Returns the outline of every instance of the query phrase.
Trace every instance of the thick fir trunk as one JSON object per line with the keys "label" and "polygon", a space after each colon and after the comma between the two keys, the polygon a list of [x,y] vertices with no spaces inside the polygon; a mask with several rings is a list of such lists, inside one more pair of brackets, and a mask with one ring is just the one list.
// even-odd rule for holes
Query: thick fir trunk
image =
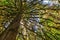
{"label": "thick fir trunk", "polygon": [[[16,36],[18,32],[18,29],[19,27],[22,14],[22,0],[19,0],[19,6],[18,4],[19,8],[19,14],[18,12],[15,18],[9,26],[0,36],[0,40],[16,40]],[[16,4],[16,6],[17,6],[17,5]]]}
{"label": "thick fir trunk", "polygon": [[20,15],[17,15],[17,16],[9,26],[0,36],[0,40],[16,40],[16,35],[17,35],[20,22],[20,17],[21,19]]}

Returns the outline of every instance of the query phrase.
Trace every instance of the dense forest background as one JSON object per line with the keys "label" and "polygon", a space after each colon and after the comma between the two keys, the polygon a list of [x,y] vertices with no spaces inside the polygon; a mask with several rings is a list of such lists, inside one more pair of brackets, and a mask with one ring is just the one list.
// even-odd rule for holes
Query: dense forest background
{"label": "dense forest background", "polygon": [[[60,1],[58,0],[48,0],[54,3],[51,3],[51,6],[50,4],[46,4],[42,2],[40,1],[42,0],[32,0],[34,1],[30,0],[0,0],[0,40],[60,40]],[[56,1],[58,2],[53,2]]]}

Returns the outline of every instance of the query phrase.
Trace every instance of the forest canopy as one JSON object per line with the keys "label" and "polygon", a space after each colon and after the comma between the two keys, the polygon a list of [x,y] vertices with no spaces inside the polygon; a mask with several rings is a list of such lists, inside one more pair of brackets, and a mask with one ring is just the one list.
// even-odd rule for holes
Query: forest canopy
{"label": "forest canopy", "polygon": [[0,0],[0,40],[60,40],[60,1],[58,0]]}

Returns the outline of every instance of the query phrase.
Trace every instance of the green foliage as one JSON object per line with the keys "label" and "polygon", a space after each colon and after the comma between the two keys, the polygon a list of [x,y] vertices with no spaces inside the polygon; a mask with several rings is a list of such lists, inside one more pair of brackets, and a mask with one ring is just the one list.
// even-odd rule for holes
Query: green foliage
{"label": "green foliage", "polygon": [[[46,40],[60,40],[60,28],[59,27],[60,27],[60,20],[58,18],[59,15],[58,15],[58,12],[57,11],[60,11],[58,10],[56,11],[56,10],[48,10],[48,9],[46,9],[46,8],[48,8],[47,6],[46,7],[42,5],[40,5],[38,4],[38,6],[36,6],[37,4],[36,5],[33,5],[31,6],[31,5],[25,2],[21,3],[23,4],[22,9],[23,10],[22,14],[24,15],[23,15],[21,20],[24,20],[22,23],[25,23],[22,25],[19,26],[22,27],[24,25],[24,27],[23,28],[20,28],[21,30],[19,30],[21,32],[23,31],[23,33],[21,35],[18,34],[18,37],[17,38],[18,38],[18,40],[23,40],[24,35],[22,35],[24,32],[25,29],[27,33],[27,39],[31,40],[30,39],[32,39],[35,40],[35,36],[37,40],[40,40],[41,39],[41,40],[45,40],[46,39]],[[6,9],[5,8],[3,12],[0,12],[0,15],[3,15],[3,17],[2,20],[1,20],[1,18],[0,19],[1,21],[0,21],[0,24],[1,22],[4,22],[2,21],[3,19],[4,21],[9,21],[10,19],[15,18],[17,13],[19,13],[21,11],[20,9],[15,7],[15,3],[12,2],[12,1],[9,0],[5,0],[0,2],[0,7],[2,5],[7,7]],[[34,11],[37,10],[38,13],[37,14],[41,15],[39,17],[41,17],[40,20],[41,23],[40,24],[38,22],[37,25],[38,25],[38,32],[35,33],[35,32],[33,32],[33,30],[30,30],[30,28],[32,29],[31,27],[32,27],[33,23],[32,23],[28,25],[28,23],[27,23],[28,20],[24,20],[24,19],[29,19],[29,17],[31,17],[30,13],[33,13],[33,12],[31,12],[32,10]],[[43,25],[43,29],[40,24],[42,24]],[[23,17],[28,17],[28,18],[23,18]],[[43,19],[43,15],[45,15]],[[50,12],[52,15],[50,15]],[[59,24],[58,27],[57,24]],[[19,7],[21,7],[18,5]],[[33,10],[34,8],[35,10]],[[52,7],[55,8],[55,7]],[[18,2],[17,3],[18,4]],[[40,9],[40,8],[42,8]],[[4,11],[6,11],[4,12]],[[25,22],[25,21],[27,21]],[[24,29],[24,28],[26,28]],[[30,6],[29,6],[30,5]],[[44,8],[45,8],[45,9]],[[50,9],[50,8],[49,8]],[[44,9],[44,10],[43,9]],[[45,14],[46,14],[46,15]],[[49,15],[48,15],[49,14]],[[60,17],[59,17],[60,18]],[[2,25],[2,24],[1,24]],[[27,26],[26,25],[27,25]],[[3,27],[3,26],[2,26]],[[31,27],[30,27],[31,26]],[[59,30],[58,29],[59,29]],[[3,31],[3,30],[2,30]],[[44,38],[45,37],[45,38]]]}
{"label": "green foliage", "polygon": [[54,23],[49,20],[46,21],[49,26],[54,26]]}
{"label": "green foliage", "polygon": [[2,1],[1,3],[0,1],[0,5],[6,5],[10,4],[6,1]]}

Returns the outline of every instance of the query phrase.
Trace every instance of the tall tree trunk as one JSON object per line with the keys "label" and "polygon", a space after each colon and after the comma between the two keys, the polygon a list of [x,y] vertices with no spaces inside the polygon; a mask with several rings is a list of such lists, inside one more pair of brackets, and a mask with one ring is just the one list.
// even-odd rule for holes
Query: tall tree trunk
{"label": "tall tree trunk", "polygon": [[18,32],[18,29],[19,27],[22,14],[22,0],[18,0],[20,1],[19,5],[20,4],[19,12],[20,10],[19,14],[18,12],[15,18],[9,26],[0,36],[0,40],[16,40],[16,36]]}
{"label": "tall tree trunk", "polygon": [[18,32],[18,30],[20,23],[20,18],[21,18],[18,14],[17,16],[10,25],[0,36],[0,40],[16,40],[16,36]]}

